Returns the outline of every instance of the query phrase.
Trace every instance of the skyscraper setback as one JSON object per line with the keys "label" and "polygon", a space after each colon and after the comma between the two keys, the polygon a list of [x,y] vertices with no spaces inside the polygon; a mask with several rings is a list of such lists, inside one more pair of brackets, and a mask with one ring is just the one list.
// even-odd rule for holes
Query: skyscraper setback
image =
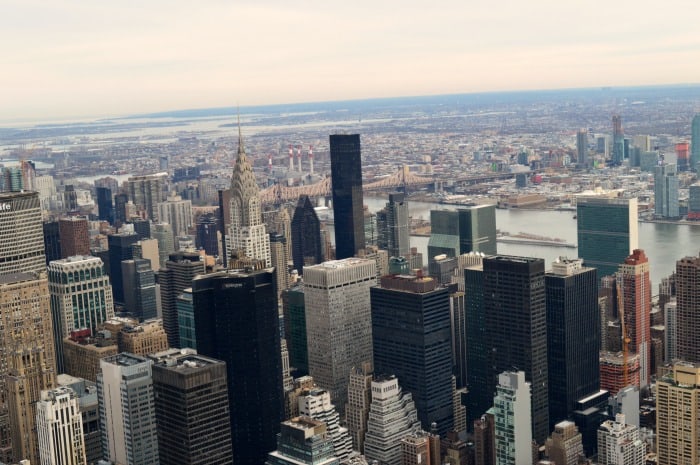
{"label": "skyscraper setback", "polygon": [[336,259],[343,259],[356,256],[359,250],[365,248],[364,216],[363,210],[362,173],[360,138],[359,134],[351,135],[330,135],[330,149],[332,188],[336,253]]}
{"label": "skyscraper setback", "polygon": [[291,228],[292,256],[294,268],[301,274],[303,273],[303,267],[313,265],[320,264],[323,260],[323,245],[320,230],[320,222],[309,197],[305,195],[300,197],[297,203],[291,223]]}

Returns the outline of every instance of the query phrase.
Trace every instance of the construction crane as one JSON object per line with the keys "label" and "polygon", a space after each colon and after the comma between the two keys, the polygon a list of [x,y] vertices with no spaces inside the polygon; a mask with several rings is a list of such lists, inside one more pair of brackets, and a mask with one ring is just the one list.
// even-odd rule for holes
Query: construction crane
{"label": "construction crane", "polygon": [[629,386],[629,370],[628,366],[629,350],[629,344],[631,340],[626,328],[624,308],[624,300],[622,295],[620,283],[619,284],[619,277],[616,281],[616,286],[618,307],[618,311],[620,316],[621,328],[621,334],[623,358],[623,379],[624,387]]}

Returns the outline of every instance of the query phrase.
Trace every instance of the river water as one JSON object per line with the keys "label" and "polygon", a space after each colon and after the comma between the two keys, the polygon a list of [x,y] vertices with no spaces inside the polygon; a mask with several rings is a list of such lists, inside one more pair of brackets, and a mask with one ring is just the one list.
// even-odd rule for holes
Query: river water
{"label": "river water", "polygon": [[[654,223],[639,223],[639,246],[644,250],[650,261],[650,272],[654,295],[658,292],[658,283],[674,271],[676,261],[684,256],[697,255],[700,251],[700,226],[676,224]],[[562,239],[571,244],[577,244],[577,224],[573,211],[527,210],[512,209],[508,210],[496,209],[496,225],[499,230],[515,234],[521,232]],[[553,260],[560,256],[567,256],[571,258],[577,256],[577,249],[560,247],[498,243],[497,248],[499,254],[536,257],[545,259],[547,269],[549,269]],[[435,209],[456,210],[458,206],[409,201],[410,216],[430,220],[430,210]],[[417,247],[424,257],[424,263],[427,263],[427,251],[428,237],[411,236],[411,247]],[[385,198],[365,197],[364,202],[373,213],[379,210],[387,203]]]}

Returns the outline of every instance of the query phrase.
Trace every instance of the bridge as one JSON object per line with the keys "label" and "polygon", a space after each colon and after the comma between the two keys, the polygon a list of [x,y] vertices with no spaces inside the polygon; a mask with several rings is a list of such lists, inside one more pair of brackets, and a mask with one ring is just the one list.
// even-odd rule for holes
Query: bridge
{"label": "bridge", "polygon": [[[260,196],[263,204],[277,204],[295,200],[304,195],[314,198],[319,197],[327,197],[331,196],[331,178],[327,177],[316,183],[300,186],[287,187],[280,184],[275,184],[260,191]],[[434,183],[435,179],[431,176],[420,176],[409,172],[408,167],[401,167],[397,172],[373,182],[367,183],[363,183],[363,191],[371,191],[389,189],[395,189],[407,187],[418,187],[428,185]]]}

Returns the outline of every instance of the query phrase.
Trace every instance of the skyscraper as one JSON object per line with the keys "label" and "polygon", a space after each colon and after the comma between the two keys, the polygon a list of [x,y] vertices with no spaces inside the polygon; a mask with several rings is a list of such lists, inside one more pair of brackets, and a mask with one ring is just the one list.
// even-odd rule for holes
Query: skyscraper
{"label": "skyscraper", "polygon": [[321,421],[302,416],[282,422],[280,432],[277,436],[277,449],[269,454],[265,465],[338,465],[340,460],[335,456],[332,440],[328,435],[326,425]]}
{"label": "skyscraper", "polygon": [[587,157],[588,153],[588,130],[584,128],[585,129],[580,129],[577,133],[576,143],[577,153],[577,163],[582,166],[586,166],[588,163]]}
{"label": "skyscraper", "polygon": [[613,131],[613,137],[612,160],[613,164],[621,164],[624,158],[624,135],[622,127],[622,120],[621,116],[617,115],[613,115],[612,119]]}
{"label": "skyscraper", "polygon": [[198,249],[204,249],[207,255],[214,256],[219,256],[219,239],[218,237],[221,226],[220,226],[218,217],[213,214],[209,213],[202,216],[197,220],[196,227],[196,245]]}
{"label": "skyscraper", "polygon": [[372,260],[352,258],[332,261],[304,268],[304,292],[309,373],[321,387],[328,390],[337,408],[344,409],[347,397],[348,377],[352,368],[373,359],[370,288],[376,284],[376,263]]}
{"label": "skyscraper", "polygon": [[113,234],[108,236],[109,260],[109,265],[108,272],[113,290],[113,298],[115,303],[124,304],[124,288],[121,261],[133,259],[133,250],[132,245],[138,241],[138,235],[129,232]]}
{"label": "skyscraper", "polygon": [[61,258],[65,258],[78,255],[90,255],[90,244],[88,230],[88,223],[87,218],[71,216],[59,219],[59,231],[61,246]]}
{"label": "skyscraper", "polygon": [[[483,307],[486,316],[485,336],[490,369],[486,385],[470,385],[470,390],[482,396],[494,393],[496,377],[499,373],[517,367],[523,371],[532,388],[532,430],[534,437],[540,444],[544,442],[549,432],[548,397],[548,376],[545,277],[543,259],[499,255],[483,259]],[[484,343],[480,340],[476,345]]]}
{"label": "skyscraper", "polygon": [[281,297],[281,293],[289,287],[289,273],[287,267],[287,239],[283,234],[272,233],[269,235],[270,239],[270,250],[271,264],[275,269],[275,286],[277,291],[278,297]]}
{"label": "skyscraper", "polygon": [[654,172],[654,192],[655,208],[654,212],[657,217],[666,218],[677,218],[680,216],[678,199],[679,189],[679,181],[676,171],[676,165],[664,163],[655,167]]}
{"label": "skyscraper", "polygon": [[230,416],[225,362],[200,355],[191,350],[170,349],[150,356],[153,361],[153,385],[155,396],[155,412],[158,429],[159,456],[161,465],[180,464],[232,464]]}
{"label": "skyscraper", "polygon": [[394,376],[382,375],[371,383],[372,398],[365,437],[364,453],[368,461],[376,460],[380,463],[388,465],[401,465],[402,457],[401,440],[412,432],[420,431],[420,423],[417,417],[417,412],[411,394],[402,392],[398,379]]}
{"label": "skyscraper", "polygon": [[127,193],[119,193],[114,196],[115,210],[114,209],[115,218],[115,223],[118,222],[121,224],[125,223],[127,221],[126,206],[129,200]]}
{"label": "skyscraper", "polygon": [[387,250],[390,257],[408,257],[410,252],[409,231],[409,214],[408,203],[403,193],[391,193],[384,209],[377,212],[377,228],[379,233],[378,248]]}
{"label": "skyscraper", "polygon": [[61,250],[59,228],[58,221],[43,222],[43,231],[46,265],[47,265],[52,261],[61,259]]}
{"label": "skyscraper", "polygon": [[690,168],[693,172],[697,170],[697,165],[700,161],[700,113],[694,116],[692,120],[691,129],[691,145]]}
{"label": "skyscraper", "polygon": [[470,323],[466,324],[467,339],[469,343],[467,350],[467,384],[470,388],[467,397],[467,423],[469,427],[481,417],[493,404],[493,390],[487,387],[493,385],[490,358],[491,348],[487,332],[487,321],[486,310],[484,306],[484,273],[483,262],[468,267],[464,270],[465,282],[465,308],[466,320]]}
{"label": "skyscraper", "polygon": [[87,463],[81,413],[79,409],[79,400],[74,391],[67,387],[61,387],[41,392],[41,399],[37,404],[37,411],[36,426],[39,445],[39,453],[42,465],[83,465]]}
{"label": "skyscraper", "polygon": [[326,390],[315,388],[301,394],[298,399],[299,414],[317,420],[323,421],[327,426],[328,437],[333,441],[335,456],[344,461],[349,457],[352,451],[352,441],[347,428],[340,425],[340,417],[334,406],[331,402],[330,395]]}
{"label": "skyscraper", "polygon": [[428,260],[432,260],[436,255],[445,254],[449,257],[455,257],[470,252],[481,252],[487,255],[496,255],[496,232],[495,205],[479,205],[461,208],[456,211],[438,210],[431,210],[431,235],[428,246]]}
{"label": "skyscraper", "polygon": [[41,214],[41,206],[37,192],[0,192],[0,258],[0,276],[15,273],[40,272],[45,270],[44,241]]}
{"label": "skyscraper", "polygon": [[500,465],[514,465],[532,463],[532,440],[533,436],[531,426],[531,394],[530,383],[525,381],[525,372],[503,372],[499,376],[493,403],[493,413],[495,420],[495,441],[496,463]]}
{"label": "skyscraper", "polygon": [[304,272],[302,267],[319,264],[323,262],[323,244],[321,239],[320,226],[320,222],[309,197],[304,195],[299,198],[291,223],[292,247],[292,255],[294,267],[300,274]]}
{"label": "skyscraper", "polygon": [[74,256],[66,259],[52,261],[48,266],[48,278],[56,353],[57,368],[59,373],[65,373],[63,354],[63,339],[67,337],[74,331],[87,328],[94,336],[99,325],[114,316],[112,289],[101,258],[89,256]]}
{"label": "skyscraper", "polygon": [[192,204],[191,200],[184,200],[178,195],[171,195],[167,197],[165,202],[161,202],[157,204],[159,221],[171,224],[173,231],[175,237],[186,235],[188,234],[194,223],[192,212]]}
{"label": "skyscraper", "polygon": [[112,462],[127,465],[158,465],[159,461],[152,370],[153,362],[141,356],[127,353],[122,353],[100,360],[101,371],[98,375],[97,385],[102,436],[103,458]]}
{"label": "skyscraper", "polygon": [[110,188],[106,187],[100,187],[96,187],[96,192],[98,211],[98,219],[100,220],[109,222],[110,224],[114,223],[114,208],[112,198],[112,192]]}
{"label": "skyscraper", "polygon": [[157,174],[131,177],[126,181],[128,197],[138,209],[146,212],[148,218],[154,221],[158,221],[158,213],[157,204],[162,201],[162,193],[167,173],[159,173]]}
{"label": "skyscraper", "polygon": [[600,384],[599,353],[600,347],[600,318],[598,308],[598,290],[596,270],[592,268],[582,267],[582,260],[562,257],[552,264],[552,270],[545,275],[547,318],[547,342],[549,381],[549,420],[551,429],[557,423],[570,417],[577,400],[598,392]]}
{"label": "skyscraper", "polygon": [[601,424],[598,430],[598,464],[603,465],[644,465],[645,461],[646,446],[640,439],[639,428],[625,422],[625,416],[622,414],[617,414],[614,420],[608,420]]}
{"label": "skyscraper", "polygon": [[640,355],[640,387],[644,387],[651,381],[651,341],[650,328],[651,296],[650,267],[649,262],[643,250],[635,249],[631,255],[620,265],[616,278],[620,289],[623,308],[618,310],[621,314],[624,309],[624,319],[627,336],[630,340],[629,351]]}
{"label": "skyscraper", "polygon": [[299,284],[282,292],[282,297],[284,321],[284,336],[287,342],[291,366],[296,369],[299,374],[308,374],[308,363],[305,308],[304,288]]}
{"label": "skyscraper", "polygon": [[638,229],[637,198],[581,197],[577,201],[577,216],[578,254],[584,261],[585,266],[597,268],[598,272],[598,278],[615,274],[617,268],[638,246]]}
{"label": "skyscraper", "polygon": [[423,429],[430,430],[433,423],[437,423],[437,431],[442,435],[454,427],[452,400],[452,364],[450,306],[450,294],[448,288],[439,286],[438,281],[421,273],[417,276],[388,275],[381,278],[379,286],[370,288],[372,312],[372,332],[375,370],[379,373],[392,373],[402,380],[402,386],[412,394]]}
{"label": "skyscraper", "polygon": [[352,439],[354,449],[364,454],[364,441],[367,425],[369,411],[371,400],[371,385],[373,378],[372,364],[368,361],[357,367],[353,367],[349,377],[348,388],[348,400],[345,410],[347,426]]}
{"label": "skyscraper", "polygon": [[342,135],[330,135],[330,149],[331,169],[336,255],[337,260],[356,256],[359,250],[365,248],[364,216],[363,211],[362,170],[360,138],[360,134]]}
{"label": "skyscraper", "polygon": [[181,348],[179,337],[179,329],[176,300],[183,290],[192,286],[192,282],[195,276],[206,273],[205,263],[198,253],[181,251],[170,254],[169,258],[159,272],[159,280],[163,325],[168,336],[169,347]]}
{"label": "skyscraper", "polygon": [[151,266],[150,260],[137,258],[130,260],[121,261],[124,291],[124,310],[140,320],[148,319],[157,317],[156,292],[155,276]]}
{"label": "skyscraper", "polygon": [[239,126],[238,152],[231,180],[231,199],[230,203],[231,225],[229,236],[231,241],[230,250],[242,250],[247,257],[264,261],[266,267],[271,265],[269,237],[262,217],[262,210],[258,186],[250,163],[247,158],[243,145],[243,141]]}
{"label": "skyscraper", "polygon": [[192,287],[197,347],[199,353],[225,362],[227,371],[233,454],[233,463],[240,465],[258,465],[264,461],[267,453],[275,449],[275,441],[284,412],[281,352],[278,309],[272,268],[248,272],[231,271],[199,276],[193,280]]}
{"label": "skyscraper", "polygon": [[656,424],[658,465],[697,464],[700,460],[700,367],[696,364],[682,362],[674,364],[672,372],[664,376],[657,382],[656,401]]}
{"label": "skyscraper", "polygon": [[48,285],[45,272],[40,274],[30,273],[19,273],[0,276],[0,395],[0,453],[6,461],[16,462],[23,459],[28,459],[32,462],[39,463],[39,450],[35,428],[36,405],[40,398],[40,391],[55,388],[55,358]]}
{"label": "skyscraper", "polygon": [[674,328],[676,336],[675,352],[679,359],[692,363],[700,363],[700,257],[684,257],[676,262],[676,307]]}
{"label": "skyscraper", "polygon": [[171,253],[175,252],[174,238],[171,225],[167,223],[155,223],[152,234],[152,238],[157,240],[160,260],[160,268],[164,267]]}
{"label": "skyscraper", "polygon": [[70,376],[66,374],[61,374],[57,376],[57,382],[59,386],[64,386],[71,389],[75,394],[78,399],[78,405],[82,421],[83,440],[85,447],[85,456],[88,463],[96,463],[102,458],[101,439],[101,435],[99,421],[99,412],[97,392],[95,383],[84,379]]}

